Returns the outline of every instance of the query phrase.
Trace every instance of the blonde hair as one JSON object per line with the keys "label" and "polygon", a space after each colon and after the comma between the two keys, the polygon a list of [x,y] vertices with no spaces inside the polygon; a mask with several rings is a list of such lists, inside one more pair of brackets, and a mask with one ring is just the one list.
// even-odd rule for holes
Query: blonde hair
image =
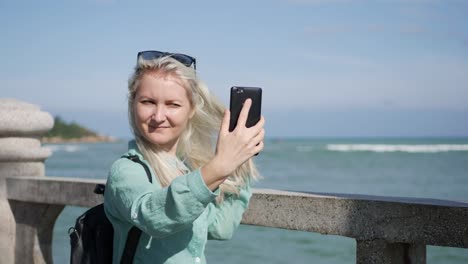
{"label": "blonde hair", "polygon": [[[170,160],[169,155],[156,145],[146,140],[136,123],[134,110],[135,96],[143,75],[156,72],[158,75],[175,77],[183,82],[192,107],[195,111],[193,116],[188,122],[186,128],[180,137],[176,153],[194,170],[206,164],[214,155],[217,137],[225,108],[219,101],[197,77],[194,69],[186,66],[169,56],[160,58],[152,60],[139,59],[133,73],[128,82],[128,110],[129,120],[138,148],[155,172],[162,187],[168,186],[180,173]],[[260,176],[252,159],[250,159],[235,170],[220,186],[221,195],[217,198],[218,203],[222,201],[225,193],[239,194],[239,188],[253,181],[258,180]]]}

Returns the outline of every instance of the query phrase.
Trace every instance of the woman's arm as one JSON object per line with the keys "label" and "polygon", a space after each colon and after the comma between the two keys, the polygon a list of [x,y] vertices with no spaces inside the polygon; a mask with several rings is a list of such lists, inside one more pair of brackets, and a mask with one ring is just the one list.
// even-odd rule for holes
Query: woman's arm
{"label": "woman's arm", "polygon": [[112,166],[105,193],[105,202],[106,212],[114,216],[118,220],[128,222],[136,226],[153,237],[160,238],[170,235],[185,228],[198,218],[203,212],[208,204],[214,200],[217,194],[212,192],[205,184],[199,169],[187,174],[176,178],[168,187],[162,188],[156,183],[152,184],[148,182],[144,169],[140,165],[125,159],[120,159]]}
{"label": "woman's arm", "polygon": [[231,239],[234,232],[241,222],[243,213],[247,209],[251,195],[252,195],[250,186],[248,185],[240,189],[239,197],[233,194],[226,194],[224,201],[221,204],[217,205],[213,202],[208,205],[208,239],[223,240]]}

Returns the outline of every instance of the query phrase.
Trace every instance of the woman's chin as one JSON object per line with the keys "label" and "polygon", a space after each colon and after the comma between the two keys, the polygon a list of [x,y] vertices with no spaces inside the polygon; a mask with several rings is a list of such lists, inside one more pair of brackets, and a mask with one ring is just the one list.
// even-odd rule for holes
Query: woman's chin
{"label": "woman's chin", "polygon": [[172,149],[173,144],[174,140],[170,139],[172,138],[157,136],[159,137],[156,137],[153,135],[149,137],[146,137],[148,141],[153,144],[158,146],[159,148],[164,149]]}

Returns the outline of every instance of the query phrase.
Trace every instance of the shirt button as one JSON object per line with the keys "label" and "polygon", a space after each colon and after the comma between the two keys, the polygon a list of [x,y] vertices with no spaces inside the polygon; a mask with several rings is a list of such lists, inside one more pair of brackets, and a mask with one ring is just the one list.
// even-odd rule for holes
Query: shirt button
{"label": "shirt button", "polygon": [[202,260],[198,257],[196,257],[195,260],[196,263],[198,263]]}
{"label": "shirt button", "polygon": [[135,220],[139,217],[138,216],[137,213],[133,213],[132,215],[132,219]]}

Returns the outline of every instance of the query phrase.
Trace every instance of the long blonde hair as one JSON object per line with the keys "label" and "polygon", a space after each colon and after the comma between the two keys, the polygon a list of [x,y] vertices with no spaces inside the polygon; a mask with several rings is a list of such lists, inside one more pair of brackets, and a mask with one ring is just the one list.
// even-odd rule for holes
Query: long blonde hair
{"label": "long blonde hair", "polygon": [[[192,107],[195,111],[193,117],[189,120],[186,128],[180,137],[177,149],[177,155],[194,170],[204,165],[214,156],[216,141],[225,108],[219,101],[197,77],[194,69],[186,66],[169,56],[151,60],[139,59],[133,73],[128,82],[128,110],[129,120],[138,148],[155,172],[162,187],[168,186],[180,173],[169,160],[168,154],[156,145],[146,140],[136,123],[134,110],[135,96],[143,75],[153,72],[163,76],[172,75],[183,82]],[[218,203],[222,201],[225,193],[239,194],[239,188],[261,177],[252,159],[250,159],[242,165],[220,185],[221,194],[218,199]]]}

